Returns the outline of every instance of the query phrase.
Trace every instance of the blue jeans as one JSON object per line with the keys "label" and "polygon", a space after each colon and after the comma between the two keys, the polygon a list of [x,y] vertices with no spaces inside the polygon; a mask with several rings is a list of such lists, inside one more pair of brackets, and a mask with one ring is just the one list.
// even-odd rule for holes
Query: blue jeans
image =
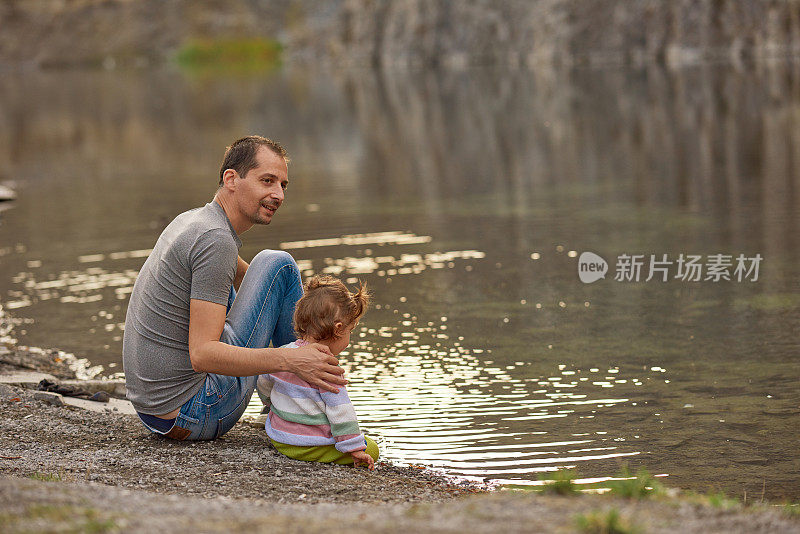
{"label": "blue jeans", "polygon": [[[220,341],[235,346],[253,348],[262,348],[270,346],[279,347],[297,339],[293,327],[293,316],[296,303],[303,293],[299,270],[292,256],[283,251],[263,250],[253,258],[237,293],[232,288],[225,325]],[[152,431],[187,440],[206,440],[215,439],[228,432],[244,413],[255,388],[258,376],[236,377],[208,373],[204,383],[193,397],[182,406],[176,418],[174,428],[167,433],[160,432],[145,424]]]}

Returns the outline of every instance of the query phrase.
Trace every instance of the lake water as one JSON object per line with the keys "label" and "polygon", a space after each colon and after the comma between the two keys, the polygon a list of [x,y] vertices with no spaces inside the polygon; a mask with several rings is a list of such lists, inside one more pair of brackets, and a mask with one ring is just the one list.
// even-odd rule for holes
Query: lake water
{"label": "lake water", "polygon": [[[121,371],[121,339],[128,296],[137,272],[161,230],[175,215],[212,199],[224,146],[243,134],[262,133],[284,142],[292,157],[287,200],[270,226],[252,229],[243,236],[242,256],[247,259],[263,248],[282,248],[293,253],[305,274],[328,272],[369,283],[376,298],[342,360],[363,428],[382,443],[385,457],[395,462],[438,467],[450,474],[511,484],[536,484],[541,473],[576,466],[584,484],[616,475],[621,465],[644,466],[671,485],[755,497],[800,499],[800,283],[800,70],[796,64],[740,68],[704,66],[681,69],[551,71],[337,72],[289,67],[265,77],[195,76],[170,69],[117,72],[79,71],[4,74],[0,81],[0,182],[13,181],[20,198],[0,214],[0,305],[15,327],[2,338],[24,345],[59,348],[90,360],[94,372],[109,377]],[[609,262],[606,278],[587,285],[578,280],[578,258],[588,250]],[[639,281],[614,279],[624,255],[644,255]],[[700,255],[701,281],[677,278],[679,255]],[[729,280],[705,280],[717,254],[730,255]],[[735,270],[740,253],[746,260],[761,255],[758,275]],[[651,254],[660,262],[667,254],[667,282],[659,271],[648,281]]]}

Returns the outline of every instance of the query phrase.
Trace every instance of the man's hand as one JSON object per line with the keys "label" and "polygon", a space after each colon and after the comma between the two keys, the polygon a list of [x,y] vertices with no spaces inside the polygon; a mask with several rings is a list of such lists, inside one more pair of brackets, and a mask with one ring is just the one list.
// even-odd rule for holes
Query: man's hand
{"label": "man's hand", "polygon": [[295,373],[307,382],[321,389],[337,393],[337,385],[343,385],[348,382],[341,377],[344,371],[338,366],[338,362],[326,346],[317,344],[307,345],[300,348],[247,348],[230,345],[219,341],[225,323],[226,309],[224,305],[191,298],[190,307],[189,334],[189,354],[192,367],[195,371],[222,374],[229,376],[251,376],[280,371],[289,371]]}
{"label": "man's hand", "polygon": [[338,389],[335,385],[344,385],[348,383],[342,376],[345,371],[338,366],[338,361],[327,346],[315,343],[292,349],[287,359],[287,366],[289,371],[297,375],[311,385],[338,394]]}
{"label": "man's hand", "polygon": [[374,470],[374,459],[368,454],[364,451],[354,451],[349,453],[353,459],[356,467],[363,464],[371,471]]}

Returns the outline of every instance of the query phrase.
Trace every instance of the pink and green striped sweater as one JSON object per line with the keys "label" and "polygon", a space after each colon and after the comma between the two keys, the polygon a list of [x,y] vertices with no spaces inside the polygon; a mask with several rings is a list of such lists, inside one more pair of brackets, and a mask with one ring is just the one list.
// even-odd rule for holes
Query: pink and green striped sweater
{"label": "pink and green striped sweater", "polygon": [[[259,375],[257,386],[258,393],[264,404],[269,398],[270,410],[265,425],[266,432],[272,440],[288,445],[307,446],[318,446],[333,445],[341,452],[346,453],[366,449],[366,442],[359,428],[355,411],[344,387],[339,385],[339,393],[324,391],[312,386],[292,373],[286,372]],[[283,346],[287,348],[295,348],[308,343],[301,340]]]}

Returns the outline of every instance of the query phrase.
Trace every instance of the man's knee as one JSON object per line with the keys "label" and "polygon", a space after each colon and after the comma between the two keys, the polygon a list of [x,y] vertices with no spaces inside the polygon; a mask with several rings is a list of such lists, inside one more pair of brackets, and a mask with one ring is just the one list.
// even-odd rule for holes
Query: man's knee
{"label": "man's knee", "polygon": [[288,252],[279,250],[264,249],[255,255],[251,263],[270,263],[289,264],[296,265],[295,261],[291,255]]}
{"label": "man's knee", "polygon": [[272,264],[279,268],[286,266],[290,267],[294,270],[298,270],[297,264],[292,256],[288,252],[276,250],[265,249],[256,254],[250,264],[250,265],[265,264]]}

